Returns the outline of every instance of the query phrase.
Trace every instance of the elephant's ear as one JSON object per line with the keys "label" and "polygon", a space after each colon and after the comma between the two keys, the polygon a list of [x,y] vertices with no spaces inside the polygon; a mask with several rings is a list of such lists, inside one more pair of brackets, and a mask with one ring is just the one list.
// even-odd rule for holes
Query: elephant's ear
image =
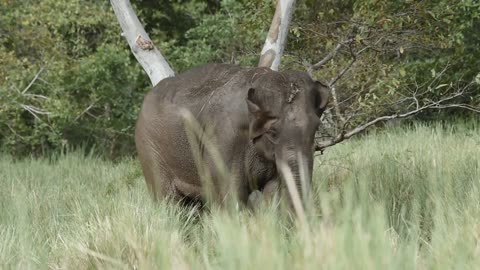
{"label": "elephant's ear", "polygon": [[[274,123],[278,121],[278,118],[273,116],[269,115],[269,112],[262,108],[255,95],[256,90],[253,88],[249,88],[248,93],[247,100],[246,100],[248,107],[250,123],[249,124],[249,138],[253,141],[271,130]],[[275,135],[274,133],[270,135]],[[268,136],[272,137],[273,140],[273,136]]]}
{"label": "elephant's ear", "polygon": [[320,117],[324,111],[328,103],[329,98],[330,94],[330,90],[328,86],[318,81],[315,81],[315,93],[316,91],[315,105],[316,109],[315,110],[318,117]]}

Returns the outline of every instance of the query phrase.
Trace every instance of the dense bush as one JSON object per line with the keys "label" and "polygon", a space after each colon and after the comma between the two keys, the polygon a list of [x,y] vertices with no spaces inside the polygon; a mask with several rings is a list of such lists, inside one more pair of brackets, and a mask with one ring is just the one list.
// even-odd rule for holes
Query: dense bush
{"label": "dense bush", "polygon": [[148,87],[148,83],[140,68],[132,58],[125,42],[121,37],[119,28],[108,3],[76,1],[55,1],[12,1],[2,2],[2,9],[7,11],[1,19],[0,56],[2,63],[0,69],[1,82],[0,87],[0,143],[8,151],[18,154],[43,154],[52,150],[58,150],[71,146],[83,145],[87,146],[96,145],[113,157],[121,148],[132,149],[131,136],[136,115],[143,96]]}
{"label": "dense bush", "polygon": [[[19,1],[5,0],[0,3],[2,14],[0,19],[0,145],[5,151],[17,154],[41,154],[81,145],[88,147],[95,145],[112,157],[132,152],[134,123],[143,95],[150,88],[149,81],[129,51],[108,1],[52,0],[37,1],[31,0]],[[408,94],[413,85],[421,85],[436,77],[445,66],[450,66],[436,86],[453,84],[455,88],[443,87],[428,89],[430,98],[441,97],[479,77],[480,49],[476,45],[480,39],[480,2],[471,0],[387,1],[322,1],[308,0],[298,2],[290,32],[282,68],[305,70],[304,61],[313,63],[321,59],[341,41],[353,37],[352,49],[368,44],[373,46],[364,52],[337,85],[344,110],[351,108],[362,111],[361,121],[373,116],[390,112],[399,108],[377,106]],[[271,20],[275,1],[198,0],[166,1],[139,0],[132,1],[147,30],[177,72],[205,62],[231,62],[246,66],[255,66]],[[329,82],[352,60],[348,46],[341,49],[335,59],[313,76]],[[464,102],[475,105],[479,103],[479,96],[472,94]],[[380,38],[381,42],[373,44],[368,43]]]}
{"label": "dense bush", "polygon": [[[480,93],[478,85],[480,81],[480,50],[477,45],[480,38],[480,2],[468,0],[390,1],[362,0],[364,1],[306,1],[297,11],[289,42],[292,62],[297,63],[296,68],[302,69],[299,59],[305,59],[313,63],[321,59],[340,42],[352,38],[353,42],[342,47],[335,58],[315,75],[329,82],[353,60],[352,54],[361,51],[351,68],[337,84],[339,100],[343,110],[358,111],[367,118],[403,110],[404,103],[400,103],[395,106],[378,106],[382,104],[392,104],[416,93],[429,92],[423,98],[435,100],[464,87],[476,79],[478,83],[469,88],[468,100],[455,100],[475,105],[480,105]],[[423,114],[421,118],[446,117],[434,110]],[[358,117],[358,121],[365,121],[364,117]]]}

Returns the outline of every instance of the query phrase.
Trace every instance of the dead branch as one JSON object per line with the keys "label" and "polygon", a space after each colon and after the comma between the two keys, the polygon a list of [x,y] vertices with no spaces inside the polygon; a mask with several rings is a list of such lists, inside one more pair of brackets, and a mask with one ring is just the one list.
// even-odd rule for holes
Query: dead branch
{"label": "dead branch", "polygon": [[19,134],[8,124],[6,124],[7,126],[13,134],[22,140],[25,140],[25,138]]}
{"label": "dead branch", "polygon": [[[352,67],[357,60],[359,55],[360,55],[372,47],[373,46],[367,45],[355,52],[353,48],[353,45],[356,40],[353,38],[349,38],[344,41],[339,43],[334,49],[321,60],[315,64],[312,65],[305,61],[302,62],[309,75],[313,78],[313,71],[319,69],[335,57],[342,46],[348,45],[348,47],[351,58],[350,62],[338,73],[336,77],[331,80],[328,84],[331,90],[331,99],[333,103],[334,112],[336,117],[340,120],[340,125],[343,126],[347,123],[340,109],[338,98],[336,90],[335,85]],[[380,38],[373,44],[377,44],[382,40]],[[359,43],[364,44],[363,41]]]}
{"label": "dead branch", "polygon": [[326,55],[324,59],[321,60],[315,64],[310,67],[315,70],[322,68],[324,65],[335,57],[338,51],[342,46],[342,43],[339,43],[330,53]]}
{"label": "dead branch", "polygon": [[476,108],[473,107],[467,104],[449,104],[447,105],[438,105],[434,108],[438,109],[455,108],[459,108],[463,109],[477,113],[480,113],[480,109]]}
{"label": "dead branch", "polygon": [[89,112],[88,111],[96,104],[94,103],[91,104],[78,115],[75,117],[74,121],[76,121],[85,114]]}
{"label": "dead branch", "polygon": [[[467,104],[459,103],[449,103],[464,95],[474,82],[471,82],[462,87],[450,95],[436,101],[432,100],[424,99],[425,104],[420,105],[419,101],[426,92],[418,93],[418,89],[415,90],[413,96],[402,99],[402,101],[411,100],[412,102],[407,108],[412,104],[415,109],[405,112],[378,117],[366,123],[360,125],[348,131],[346,129],[347,123],[356,115],[351,115],[348,119],[343,121],[343,127],[338,135],[334,136],[330,139],[316,143],[315,151],[319,151],[321,154],[327,148],[344,141],[364,131],[378,123],[396,119],[400,119],[410,117],[426,110],[432,109],[436,109],[459,108],[473,112],[480,113],[480,108],[473,107]],[[430,82],[429,87],[434,86]],[[438,81],[438,78],[432,79]]]}
{"label": "dead branch", "polygon": [[341,47],[345,45],[351,44],[354,40],[355,39],[351,38],[339,43],[338,43],[336,47],[321,60],[315,64],[314,64],[310,67],[314,70],[317,70],[321,68],[327,63],[335,57]]}
{"label": "dead branch", "polygon": [[259,67],[269,67],[270,69],[278,71],[278,70],[283,53],[287,38],[289,25],[290,23],[294,8],[295,0],[277,0],[276,10],[270,26],[269,32],[260,56]]}
{"label": "dead branch", "polygon": [[335,114],[339,119],[341,123],[341,125],[343,125],[347,122],[341,112],[339,104],[337,95],[336,88],[337,87],[333,86],[331,88],[330,86],[331,98],[333,103],[333,107],[335,112]]}
{"label": "dead branch", "polygon": [[344,76],[346,72],[350,69],[357,60],[356,55],[343,70],[329,83],[330,88],[331,87],[333,87],[338,80]]}
{"label": "dead branch", "polygon": [[129,0],[109,0],[112,6],[123,32],[122,35],[126,38],[131,50],[135,57],[141,65],[148,75],[153,85],[155,85],[160,81],[168,77],[174,76],[175,74],[161,53],[151,40],[134,12]]}
{"label": "dead branch", "polygon": [[37,80],[42,72],[43,72],[45,68],[43,67],[41,67],[39,71],[38,71],[34,77],[27,86],[21,93],[21,94],[25,94],[33,85]]}

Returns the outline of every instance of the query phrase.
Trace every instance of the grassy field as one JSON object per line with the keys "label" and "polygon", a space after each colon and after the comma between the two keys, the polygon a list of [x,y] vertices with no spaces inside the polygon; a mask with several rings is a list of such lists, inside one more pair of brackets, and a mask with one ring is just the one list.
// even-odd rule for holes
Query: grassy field
{"label": "grassy field", "polygon": [[227,213],[215,211],[198,216],[193,210],[170,204],[152,203],[136,160],[114,163],[73,153],[63,156],[53,161],[49,159],[16,161],[4,156],[0,158],[0,269],[7,269],[249,269],[480,269],[480,128],[470,124],[443,128],[418,126],[409,130],[401,129],[383,132],[330,148],[317,159],[314,180],[316,206],[309,213],[309,226],[293,225],[272,207],[266,207],[256,215],[244,211]]}

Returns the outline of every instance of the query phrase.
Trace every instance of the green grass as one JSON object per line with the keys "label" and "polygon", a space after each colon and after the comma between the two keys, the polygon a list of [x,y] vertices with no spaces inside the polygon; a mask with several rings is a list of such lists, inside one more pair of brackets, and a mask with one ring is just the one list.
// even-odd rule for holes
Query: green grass
{"label": "green grass", "polygon": [[0,157],[0,269],[96,269],[296,269],[477,269],[480,265],[480,128],[461,125],[448,128],[418,126],[409,130],[400,129],[377,133],[330,148],[317,159],[314,183],[316,207],[309,212],[309,226],[300,226],[291,223],[270,206],[254,215],[246,211],[230,212],[213,211],[198,217],[193,210],[166,203],[152,203],[136,160],[126,160],[116,164],[96,158],[73,153],[60,157],[54,161],[48,159],[15,161],[8,157]]}

